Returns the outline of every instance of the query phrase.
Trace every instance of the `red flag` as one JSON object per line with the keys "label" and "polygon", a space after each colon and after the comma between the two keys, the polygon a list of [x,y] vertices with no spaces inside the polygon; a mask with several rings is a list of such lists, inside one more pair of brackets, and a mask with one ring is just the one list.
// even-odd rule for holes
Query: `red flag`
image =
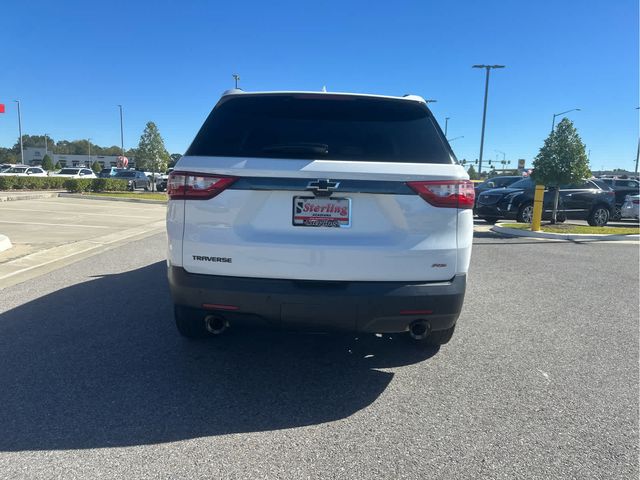
{"label": "red flag", "polygon": [[0,104],[0,113],[5,113],[5,106],[4,104]]}

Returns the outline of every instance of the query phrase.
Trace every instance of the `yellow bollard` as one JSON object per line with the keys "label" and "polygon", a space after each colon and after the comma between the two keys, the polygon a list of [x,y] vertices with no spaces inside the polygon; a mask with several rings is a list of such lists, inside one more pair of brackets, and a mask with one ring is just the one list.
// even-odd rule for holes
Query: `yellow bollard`
{"label": "yellow bollard", "polygon": [[541,220],[543,208],[544,193],[545,187],[542,185],[536,185],[535,189],[534,202],[534,206],[532,222],[531,229],[533,231],[541,231]]}

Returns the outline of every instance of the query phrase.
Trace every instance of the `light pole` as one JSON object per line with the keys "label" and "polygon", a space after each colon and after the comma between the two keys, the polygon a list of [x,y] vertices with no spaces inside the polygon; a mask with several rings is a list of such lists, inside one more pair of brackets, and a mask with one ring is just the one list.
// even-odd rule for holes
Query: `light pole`
{"label": "light pole", "polygon": [[486,116],[488,95],[489,80],[490,74],[491,69],[500,69],[506,67],[503,65],[473,65],[472,68],[484,68],[486,71],[485,92],[484,97],[484,102],[483,115],[481,135],[481,140],[479,158],[479,169],[478,173],[481,174],[482,170],[483,151],[486,120]]}
{"label": "light pole", "polygon": [[[640,155],[640,137],[639,137],[635,164],[635,171],[634,171],[636,176],[638,175],[638,171]],[[640,107],[636,107],[636,110],[640,109]]]}
{"label": "light pole", "polygon": [[235,81],[235,89],[238,89],[238,83],[240,79],[240,78],[239,74],[234,74],[232,75]]}
{"label": "light pole", "polygon": [[553,113],[553,117],[551,133],[553,133],[555,126],[555,118],[558,116],[575,111],[581,111],[581,109],[579,108],[573,108],[575,109],[568,110],[560,113],[554,114]]}
{"label": "light pole", "polygon": [[122,105],[118,105],[120,113],[120,120],[121,140],[121,154],[124,158],[125,153],[124,149],[123,130],[123,110]]}
{"label": "light pole", "polygon": [[21,118],[20,100],[15,100],[13,101],[17,103],[18,116],[19,128],[19,138],[20,146],[21,160],[21,164],[24,164],[24,157],[23,142],[22,135]]}
{"label": "light pole", "polygon": [[447,135],[448,127],[448,122],[450,118],[451,117],[445,117],[445,130],[444,134],[446,138]]}
{"label": "light pole", "polygon": [[88,143],[89,159],[89,167],[91,164],[91,138],[88,138]]}
{"label": "light pole", "polygon": [[48,153],[48,145],[47,138],[48,134],[46,133],[44,134],[45,148],[45,155],[49,154]]}

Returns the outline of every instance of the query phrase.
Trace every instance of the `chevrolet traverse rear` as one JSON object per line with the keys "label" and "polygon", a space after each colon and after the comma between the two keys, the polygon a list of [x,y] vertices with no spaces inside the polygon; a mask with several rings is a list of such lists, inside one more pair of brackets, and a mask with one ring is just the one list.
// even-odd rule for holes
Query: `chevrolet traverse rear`
{"label": "chevrolet traverse rear", "polygon": [[378,333],[407,332],[416,340],[434,346],[450,340],[462,307],[472,244],[474,190],[423,99],[415,96],[389,97],[368,95],[303,92],[249,93],[234,89],[223,95],[168,179],[168,273],[178,331],[188,338],[218,335],[234,325],[264,326],[313,331],[339,330]]}

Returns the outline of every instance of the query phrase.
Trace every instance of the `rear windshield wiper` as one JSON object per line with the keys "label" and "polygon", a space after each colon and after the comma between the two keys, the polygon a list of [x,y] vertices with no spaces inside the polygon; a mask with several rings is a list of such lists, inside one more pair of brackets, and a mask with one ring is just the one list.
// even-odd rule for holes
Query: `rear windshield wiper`
{"label": "rear windshield wiper", "polygon": [[327,144],[317,143],[292,143],[290,144],[276,144],[263,147],[262,150],[265,153],[302,154],[327,155],[329,151],[329,148]]}

